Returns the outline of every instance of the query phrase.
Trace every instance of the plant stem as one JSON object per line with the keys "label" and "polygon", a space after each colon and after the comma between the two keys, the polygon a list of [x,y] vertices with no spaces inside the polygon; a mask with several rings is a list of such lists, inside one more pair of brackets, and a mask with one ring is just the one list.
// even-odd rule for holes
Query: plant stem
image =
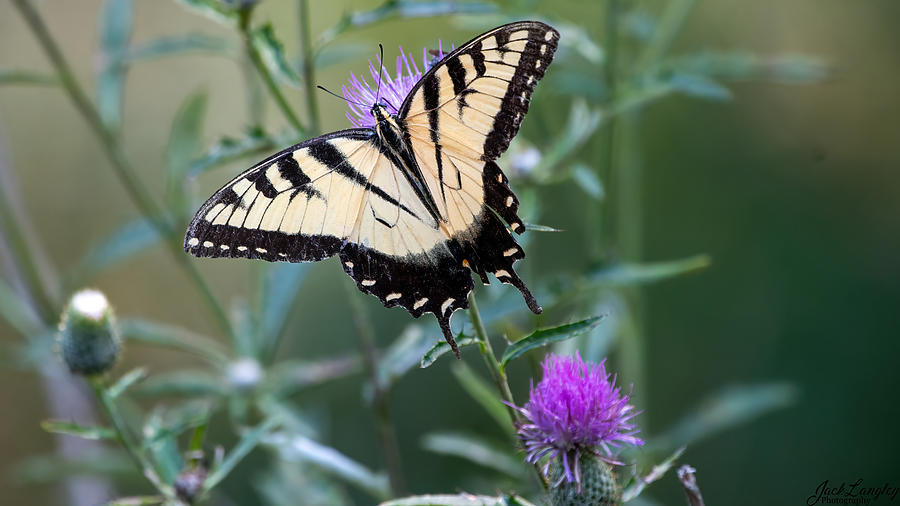
{"label": "plant stem", "polygon": [[146,479],[151,482],[160,493],[170,498],[174,498],[174,492],[171,487],[165,484],[160,480],[158,472],[155,467],[146,457],[141,449],[139,443],[134,438],[112,399],[108,395],[101,379],[95,375],[87,378],[96,395],[98,400],[113,424],[119,439],[126,451],[142,472]]}
{"label": "plant stem", "polygon": [[301,39],[301,47],[303,55],[302,68],[304,79],[303,83],[305,91],[306,101],[309,117],[309,136],[320,135],[320,121],[319,110],[316,96],[315,79],[315,54],[312,43],[311,34],[311,21],[309,13],[309,4],[308,0],[298,0],[298,7],[299,23]]}
{"label": "plant stem", "polygon": [[136,173],[128,161],[117,136],[106,127],[97,111],[77,82],[69,65],[36,9],[28,0],[13,0],[13,5],[19,10],[29,27],[36,37],[57,73],[60,81],[70,98],[100,141],[102,147],[122,185],[143,216],[148,219],[162,238],[178,264],[185,270],[203,296],[221,329],[229,335],[233,337],[233,329],[228,318],[197,269],[181,249],[179,237],[146,188],[137,177]]}
{"label": "plant stem", "polygon": [[511,421],[514,425],[520,421],[520,414],[512,407],[515,403],[504,371],[500,370],[499,364],[490,342],[485,328],[474,296],[474,292],[470,292],[468,296],[469,307],[468,312],[469,317],[479,341],[479,348],[488,370],[508,411]]}
{"label": "plant stem", "polygon": [[0,195],[0,231],[9,246],[11,254],[13,258],[12,263],[21,271],[21,275],[33,304],[33,306],[40,318],[50,326],[59,319],[59,307],[51,299],[31,253],[24,234],[16,219],[9,199],[4,195]]}
{"label": "plant stem", "polygon": [[254,42],[250,28],[250,23],[252,15],[252,9],[245,9],[240,12],[239,27],[246,51],[269,92],[282,112],[293,128],[297,130],[301,135],[305,134],[306,129],[302,124],[296,114],[292,109],[278,87],[273,77],[266,66]]}
{"label": "plant stem", "polygon": [[[467,312],[476,334],[480,342],[479,347],[486,365],[510,416],[511,421],[514,427],[521,421],[521,414],[513,407],[515,403],[507,379],[505,372],[500,369],[500,365],[494,352],[476,302],[474,292],[470,292],[468,296],[469,308]],[[544,490],[548,490],[548,484],[536,463],[533,467],[539,482]]]}
{"label": "plant stem", "polygon": [[376,419],[377,433],[387,469],[392,493],[395,497],[406,494],[405,480],[403,476],[401,457],[391,414],[389,391],[382,383],[378,376],[378,350],[372,326],[358,293],[353,290],[351,285],[343,283],[347,290],[357,334],[363,348],[364,364],[373,389],[373,409]]}

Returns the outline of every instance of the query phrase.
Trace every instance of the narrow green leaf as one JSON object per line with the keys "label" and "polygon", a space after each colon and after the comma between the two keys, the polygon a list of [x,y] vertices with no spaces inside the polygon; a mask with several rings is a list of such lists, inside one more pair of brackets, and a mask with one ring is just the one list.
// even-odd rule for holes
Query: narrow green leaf
{"label": "narrow green leaf", "polygon": [[177,327],[137,318],[129,318],[119,320],[119,327],[123,336],[132,340],[158,346],[173,348],[188,352],[200,357],[216,365],[220,365],[229,362],[229,356],[222,344],[211,338]]}
{"label": "narrow green leaf", "polygon": [[467,366],[465,362],[458,361],[451,366],[451,371],[456,379],[467,393],[491,416],[501,429],[509,433],[513,432],[510,423],[510,419],[506,408],[500,401],[494,388],[488,384],[484,379],[477,375]]}
{"label": "narrow green leaf", "polygon": [[146,218],[138,218],[125,224],[90,249],[80,261],[79,266],[75,271],[77,275],[72,284],[78,286],[86,283],[100,273],[127,260],[133,256],[148,250],[160,241],[160,237],[155,227]]}
{"label": "narrow green leaf", "polygon": [[5,85],[58,85],[59,81],[57,77],[52,74],[34,71],[0,67],[0,86]]}
{"label": "narrow green leaf", "polygon": [[68,435],[91,440],[117,439],[116,431],[110,428],[93,426],[85,426],[74,423],[57,420],[45,420],[41,422],[41,426],[45,431],[56,434]]}
{"label": "narrow green leaf", "polygon": [[[506,506],[510,503],[506,497],[496,497],[463,493],[456,495],[443,494],[437,495],[425,495],[413,496],[384,502],[379,504],[379,506]],[[518,504],[524,506],[531,503],[517,498]]]}
{"label": "narrow green leaf", "polygon": [[234,58],[238,57],[240,53],[238,46],[227,39],[198,33],[188,33],[183,35],[159,37],[141,44],[134,45],[121,58],[121,63],[132,63],[191,53],[199,53],[224,56]]}
{"label": "narrow green leaf", "polygon": [[281,432],[265,438],[265,444],[278,452],[281,458],[288,461],[294,461],[301,460],[312,464],[355,486],[370,493],[376,497],[384,498],[389,497],[390,493],[387,476],[382,473],[375,473],[331,447],[323,445],[304,436],[297,434],[288,434]]}
{"label": "narrow green leaf", "polygon": [[115,399],[132,386],[141,381],[147,377],[147,370],[144,368],[135,368],[121,377],[116,383],[107,389],[107,394],[111,399]]}
{"label": "narrow green leaf", "polygon": [[668,80],[673,89],[682,93],[699,98],[718,101],[726,101],[732,99],[733,95],[729,89],[717,82],[707,77],[699,75],[679,73],[670,77]]}
{"label": "narrow green leaf", "polygon": [[826,79],[831,73],[830,67],[820,59],[803,54],[764,55],[743,51],[702,51],[673,58],[662,63],[659,69],[663,72],[679,72],[719,79],[740,81],[751,80],[760,80],[788,84],[812,84]]}
{"label": "narrow green leaf", "polygon": [[280,361],[266,374],[266,385],[274,392],[277,397],[283,397],[291,395],[302,389],[315,385],[324,383],[332,380],[357,374],[362,370],[362,361],[358,355],[349,355],[332,358],[320,359],[313,361],[296,361],[292,360]]}
{"label": "narrow green leaf", "polygon": [[529,335],[513,343],[506,348],[500,361],[500,368],[502,372],[509,362],[527,352],[540,347],[546,346],[550,344],[572,338],[589,331],[598,325],[605,315],[588,318],[577,322],[550,328],[537,330]]}
{"label": "narrow green leaf", "polygon": [[106,504],[108,506],[150,506],[161,505],[167,502],[168,499],[164,496],[132,496],[128,497],[124,497],[115,499]]}
{"label": "narrow green leaf", "polygon": [[496,11],[497,7],[488,3],[478,2],[437,1],[385,0],[383,4],[370,10],[353,12],[345,15],[336,25],[324,31],[317,40],[315,45],[318,49],[330,42],[349,29],[362,27],[394,18],[402,18],[407,19],[440,16],[455,14],[484,14]]}
{"label": "narrow green leaf", "polygon": [[209,148],[206,154],[192,162],[188,172],[188,177],[193,178],[203,173],[222,165],[249,157],[263,155],[283,145],[288,144],[296,140],[294,133],[284,133],[273,138],[269,137],[262,131],[258,129],[251,129],[245,136],[237,140],[225,137]]}
{"label": "narrow green leaf", "polygon": [[21,297],[15,291],[6,281],[0,278],[0,316],[24,337],[29,337],[39,332],[43,325],[38,315],[28,303]]}
{"label": "narrow green leaf", "polygon": [[188,431],[204,425],[210,419],[213,403],[206,400],[190,400],[166,409],[157,410],[150,418],[154,421],[144,433],[143,447],[147,448],[161,441],[168,439],[173,440]]}
{"label": "narrow green leaf", "polygon": [[652,283],[699,270],[708,267],[711,263],[711,258],[707,255],[702,254],[683,259],[670,261],[646,263],[626,263],[603,268],[588,275],[588,279],[596,283],[617,286],[623,286]]}
{"label": "narrow green leaf", "polygon": [[431,347],[431,338],[419,324],[410,324],[404,330],[399,337],[394,340],[379,361],[376,372],[377,378],[382,388],[389,388],[394,382],[420,362],[422,355]]}
{"label": "narrow green leaf", "polygon": [[[451,346],[444,340],[440,340],[435,343],[422,357],[420,361],[420,368],[426,368],[432,365],[439,357],[451,352]],[[470,345],[479,343],[478,339],[460,333],[455,339],[458,347],[461,349]]]}
{"label": "narrow green leaf", "polygon": [[186,9],[195,13],[206,17],[229,27],[233,27],[237,25],[238,15],[238,11],[226,3],[219,0],[178,0]]}
{"label": "narrow green leaf", "polygon": [[623,492],[622,501],[626,502],[631,500],[638,496],[644,489],[648,485],[662,478],[666,472],[674,466],[676,462],[684,452],[686,448],[682,447],[676,450],[662,462],[654,466],[649,473],[634,480],[633,483],[629,484]]}
{"label": "narrow green leaf", "polygon": [[184,464],[173,433],[164,429],[164,410],[163,406],[158,406],[147,418],[142,428],[141,434],[143,438],[141,444],[142,452],[149,453],[154,463],[154,469],[163,483],[173,483]]}
{"label": "narrow green leaf", "polygon": [[590,196],[599,201],[604,199],[604,191],[602,183],[597,175],[596,171],[582,163],[576,163],[572,169],[572,176],[577,185]]}
{"label": "narrow green leaf", "polygon": [[182,370],[170,371],[156,374],[145,380],[135,388],[137,393],[147,396],[170,396],[174,395],[195,397],[202,396],[220,397],[228,394],[228,387],[220,375],[214,374],[201,370],[188,369]]}
{"label": "narrow green leaf", "polygon": [[[266,347],[271,348],[284,331],[290,317],[293,313],[291,309],[302,285],[311,268],[311,264],[277,263],[267,269],[262,290],[263,295],[260,310],[260,329],[261,335],[268,343]],[[276,350],[268,350],[272,353]]]}
{"label": "narrow green leaf", "polygon": [[232,471],[237,464],[259,444],[261,440],[279,425],[280,421],[275,418],[270,418],[257,426],[257,427],[243,434],[239,442],[228,454],[220,465],[212,469],[204,483],[203,490],[208,491],[212,489]]}
{"label": "narrow green leaf", "polygon": [[484,467],[490,468],[510,476],[519,478],[523,478],[527,469],[523,464],[522,459],[511,455],[509,446],[500,446],[483,438],[465,434],[445,432],[437,432],[424,435],[421,444],[424,449],[435,453],[457,457],[470,461]]}
{"label": "narrow green leaf", "polygon": [[114,479],[137,476],[139,472],[125,451],[118,448],[105,448],[96,446],[79,453],[77,457],[69,458],[56,453],[35,455],[28,457],[16,464],[11,474],[14,482],[21,485],[46,484],[67,479],[74,475],[85,476],[95,476]]}
{"label": "narrow green leaf", "polygon": [[173,121],[170,131],[166,160],[168,169],[167,182],[167,201],[178,217],[189,211],[185,185],[185,178],[192,161],[203,151],[203,129],[208,100],[208,94],[204,89],[193,93],[187,97],[181,105]]}
{"label": "narrow green leaf", "polygon": [[648,448],[664,451],[689,444],[706,437],[748,422],[769,412],[787,407],[793,404],[797,397],[797,390],[793,385],[786,383],[770,383],[746,386],[731,386],[724,388],[703,401],[700,406],[677,422],[672,427],[648,441]]}
{"label": "narrow green leaf", "polygon": [[266,24],[254,30],[252,34],[252,42],[256,46],[268,68],[272,73],[281,83],[295,87],[300,87],[300,80],[287,60],[284,51],[283,44],[278,40],[270,23]]}
{"label": "narrow green leaf", "polygon": [[543,150],[543,155],[540,162],[533,172],[535,179],[540,180],[552,177],[559,164],[576,153],[600,126],[607,117],[601,111],[590,108],[583,99],[573,101],[565,129],[565,130],[550,143],[549,147]]}
{"label": "narrow green leaf", "polygon": [[563,230],[539,224],[525,223],[524,226],[527,231],[542,232],[563,232]]}
{"label": "narrow green leaf", "polygon": [[99,41],[102,58],[101,69],[97,79],[97,87],[98,107],[101,117],[106,125],[113,130],[117,130],[121,123],[125,75],[127,67],[118,63],[121,55],[127,51],[133,28],[133,7],[132,0],[106,0],[101,13]]}

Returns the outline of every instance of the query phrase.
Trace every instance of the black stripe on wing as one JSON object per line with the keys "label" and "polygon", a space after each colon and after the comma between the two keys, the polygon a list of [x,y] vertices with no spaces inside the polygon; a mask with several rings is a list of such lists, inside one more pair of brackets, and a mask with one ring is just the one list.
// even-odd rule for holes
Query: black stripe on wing
{"label": "black stripe on wing", "polygon": [[[270,261],[304,262],[321,260],[337,254],[343,244],[343,239],[329,235],[290,234],[278,231],[226,224],[213,224],[213,220],[206,220],[207,214],[221,204],[227,209],[247,208],[242,199],[233,189],[236,182],[245,180],[261,195],[269,199],[275,199],[279,194],[265,172],[274,165],[282,178],[289,182],[291,199],[327,199],[311,184],[312,180],[302,169],[293,155],[298,150],[309,148],[310,154],[323,164],[373,191],[381,189],[369,188],[368,181],[349,166],[345,157],[326,141],[336,139],[371,140],[375,133],[369,129],[349,129],[311,139],[288,148],[268,158],[236,177],[207,200],[194,217],[188,227],[184,241],[184,251],[198,257],[217,257],[258,259]],[[382,191],[380,197],[411,212]],[[340,201],[330,204],[341,205]]]}

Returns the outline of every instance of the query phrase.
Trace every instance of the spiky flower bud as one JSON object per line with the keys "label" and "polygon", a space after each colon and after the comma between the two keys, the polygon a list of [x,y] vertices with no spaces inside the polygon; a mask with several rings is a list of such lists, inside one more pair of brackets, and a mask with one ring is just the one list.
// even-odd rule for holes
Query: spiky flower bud
{"label": "spiky flower bud", "polygon": [[562,464],[557,461],[551,466],[551,483],[559,483],[550,490],[552,506],[615,506],[621,504],[621,490],[611,465],[596,456],[589,454],[583,454],[579,460],[577,473],[580,477],[580,490],[579,483],[563,479],[565,474]]}
{"label": "spiky flower bud", "polygon": [[72,297],[61,318],[58,336],[58,349],[61,357],[72,373],[86,375],[100,374],[110,369],[114,364],[120,352],[120,339],[112,310],[105,296],[97,290],[87,289],[78,292]]}

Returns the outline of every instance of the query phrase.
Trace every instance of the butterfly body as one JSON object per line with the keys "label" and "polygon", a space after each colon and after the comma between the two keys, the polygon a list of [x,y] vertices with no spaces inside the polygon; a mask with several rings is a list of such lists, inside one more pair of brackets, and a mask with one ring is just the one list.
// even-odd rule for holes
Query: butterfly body
{"label": "butterfly body", "polygon": [[525,255],[511,234],[525,231],[517,214],[518,202],[495,160],[508,146],[528,108],[531,93],[555,53],[558,32],[540,22],[520,22],[496,28],[459,47],[433,66],[416,83],[395,115],[378,101],[370,107],[374,126],[345,130],[314,138],[282,151],[241,174],[215,193],[200,209],[188,228],[184,250],[199,257],[238,257],[291,262],[317,261],[338,254],[345,272],[353,278],[361,291],[377,296],[386,307],[401,305],[415,317],[429,311],[437,317],[444,336],[458,354],[448,321],[455,310],[468,307],[467,296],[473,288],[472,271],[487,285],[489,273],[520,290],[530,310],[538,314],[542,310],[512,266]]}

